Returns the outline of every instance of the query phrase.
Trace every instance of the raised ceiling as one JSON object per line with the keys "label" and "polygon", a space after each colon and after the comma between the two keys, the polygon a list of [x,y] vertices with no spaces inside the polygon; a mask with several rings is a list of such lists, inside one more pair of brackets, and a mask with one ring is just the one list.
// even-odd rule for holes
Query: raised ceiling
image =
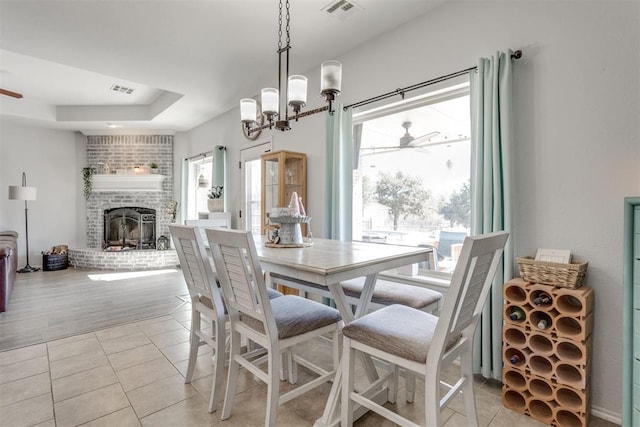
{"label": "raised ceiling", "polygon": [[[172,132],[189,130],[235,107],[241,97],[255,96],[263,86],[276,84],[277,54],[277,0],[168,0],[162,1],[82,0],[62,1],[0,0],[0,88],[24,94],[22,100],[0,95],[0,116],[37,125],[94,134],[129,132]],[[395,28],[427,12],[445,0],[349,0],[356,6],[345,14],[339,6],[333,14],[326,12],[336,0],[291,0],[292,74],[316,70],[322,60],[338,58],[363,43]],[[112,130],[107,123],[118,127]]]}

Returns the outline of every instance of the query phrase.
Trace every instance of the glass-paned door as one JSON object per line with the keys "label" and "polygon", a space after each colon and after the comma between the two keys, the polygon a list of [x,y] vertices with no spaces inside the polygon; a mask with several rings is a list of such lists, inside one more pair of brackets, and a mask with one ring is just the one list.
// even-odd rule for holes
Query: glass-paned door
{"label": "glass-paned door", "polygon": [[253,234],[260,234],[261,226],[261,155],[271,151],[272,142],[264,142],[245,148],[240,151],[240,167],[242,204],[239,216],[239,228],[247,230],[251,230]]}

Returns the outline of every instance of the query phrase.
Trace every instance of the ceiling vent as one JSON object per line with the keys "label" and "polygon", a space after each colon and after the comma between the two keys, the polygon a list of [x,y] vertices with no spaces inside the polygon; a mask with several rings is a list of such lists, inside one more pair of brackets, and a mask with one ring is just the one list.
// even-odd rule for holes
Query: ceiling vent
{"label": "ceiling vent", "polygon": [[335,17],[341,20],[344,20],[363,10],[363,8],[352,0],[337,0],[332,2],[324,8],[322,10],[328,13],[330,16]]}
{"label": "ceiling vent", "polygon": [[115,84],[111,86],[110,90],[116,92],[128,94],[132,94],[134,90],[133,88],[130,88]]}

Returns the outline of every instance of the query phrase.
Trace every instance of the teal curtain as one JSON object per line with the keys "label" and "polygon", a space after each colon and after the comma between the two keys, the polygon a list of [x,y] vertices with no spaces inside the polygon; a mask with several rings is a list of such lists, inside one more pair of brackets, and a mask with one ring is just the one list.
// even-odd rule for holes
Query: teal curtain
{"label": "teal curtain", "polygon": [[326,237],[339,240],[352,240],[352,181],[354,149],[353,144],[352,110],[343,111],[342,103],[336,103],[334,113],[327,115],[326,128],[326,173],[324,215],[325,220],[324,227]]}
{"label": "teal curtain", "polygon": [[479,58],[477,72],[472,72],[470,80],[471,98],[471,126],[472,156],[471,204],[472,208],[471,233],[477,235],[502,230],[508,231],[510,235],[487,302],[484,308],[476,336],[474,352],[474,372],[479,373],[488,378],[501,379],[502,369],[502,339],[503,283],[513,277],[513,265],[512,202],[513,192],[512,179],[513,146],[512,123],[512,67],[511,50],[507,53],[499,52],[490,58]]}

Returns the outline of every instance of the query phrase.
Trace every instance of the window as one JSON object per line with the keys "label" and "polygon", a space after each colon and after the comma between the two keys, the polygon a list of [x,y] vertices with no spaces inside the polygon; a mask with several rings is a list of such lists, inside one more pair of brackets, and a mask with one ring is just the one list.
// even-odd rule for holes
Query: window
{"label": "window", "polygon": [[420,263],[419,274],[431,274],[435,271],[449,274],[453,271],[461,243],[470,230],[470,106],[468,82],[398,103],[354,114],[354,139],[358,160],[353,179],[353,239],[381,243],[433,247],[439,256],[431,262]]}
{"label": "window", "polygon": [[213,170],[213,156],[211,152],[194,158],[187,159],[187,176],[186,219],[200,219],[199,213],[204,213],[208,212],[207,201],[207,193],[211,187]]}

